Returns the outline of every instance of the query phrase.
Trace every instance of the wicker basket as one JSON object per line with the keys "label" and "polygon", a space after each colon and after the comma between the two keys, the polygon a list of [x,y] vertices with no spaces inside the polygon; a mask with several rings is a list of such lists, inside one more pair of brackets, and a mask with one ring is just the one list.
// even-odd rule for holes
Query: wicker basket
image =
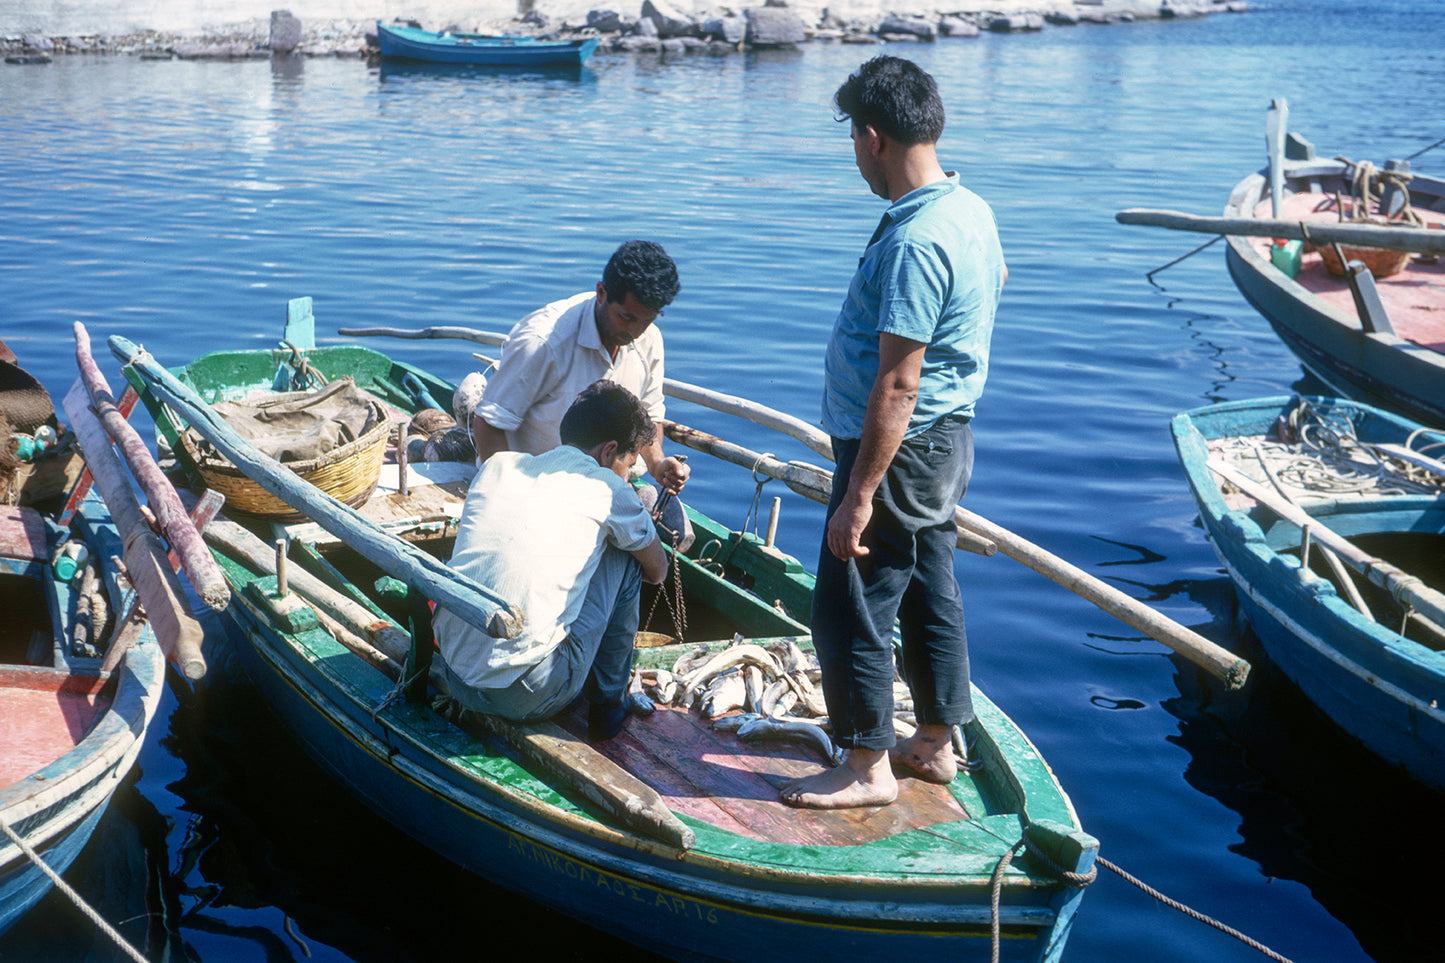
{"label": "wicker basket", "polygon": [[[358,507],[368,500],[378,481],[386,450],[391,427],[386,409],[376,399],[368,399],[375,423],[359,437],[316,458],[283,463],[285,467],[326,493],[352,507]],[[188,466],[204,485],[224,495],[227,509],[284,523],[305,520],[306,516],[262,487],[217,452],[202,453],[193,429],[181,433],[181,448]],[[303,393],[278,394],[269,404],[279,403]]]}
{"label": "wicker basket", "polygon": [[[1385,278],[1400,273],[1408,263],[1411,256],[1409,252],[1389,250],[1381,248],[1340,245],[1346,262],[1357,260],[1365,264],[1375,278]],[[1316,246],[1330,275],[1344,276],[1345,270],[1331,243]],[[1340,222],[1344,225],[1360,224],[1387,227],[1397,226],[1409,228],[1417,225],[1404,221],[1372,217],[1367,219]]]}

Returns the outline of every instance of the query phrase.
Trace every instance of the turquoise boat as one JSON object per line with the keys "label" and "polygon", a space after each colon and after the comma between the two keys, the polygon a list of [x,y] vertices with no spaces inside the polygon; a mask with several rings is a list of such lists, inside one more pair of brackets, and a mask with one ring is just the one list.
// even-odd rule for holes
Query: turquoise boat
{"label": "turquoise boat", "polygon": [[1330,721],[1373,752],[1428,785],[1445,791],[1445,597],[1440,590],[1445,584],[1445,434],[1364,404],[1337,399],[1278,397],[1213,405],[1181,413],[1172,422],[1173,438],[1211,544],[1235,585],[1240,606],[1270,659]]}
{"label": "turquoise boat", "polygon": [[[744,742],[697,711],[659,698],[651,715],[631,719],[623,736],[592,748],[578,715],[527,726],[455,713],[421,678],[430,649],[424,593],[430,565],[398,561],[419,550],[432,559],[447,557],[471,465],[409,465],[406,491],[388,463],[375,494],[357,509],[345,508],[230,443],[209,424],[208,403],[292,383],[301,370],[345,373],[404,420],[432,399],[451,399],[453,387],[428,373],[358,345],[213,352],[170,372],[132,343],[113,338],[111,346],[168,431],[165,409],[227,446],[233,461],[275,492],[285,492],[313,521],[287,525],[242,517],[214,522],[205,534],[233,589],[230,616],[241,630],[240,662],[265,699],[322,769],[371,808],[430,848],[489,880],[647,949],[677,958],[747,960],[797,957],[874,960],[896,954],[922,959],[980,958],[996,946],[1002,960],[1058,961],[1098,852],[1067,796],[1033,745],[996,705],[975,690],[978,719],[966,728],[970,764],[949,787],[903,779],[899,802],[885,808],[830,812],[793,811],[777,801],[779,784],[827,764],[813,741]],[[688,507],[697,538],[675,566],[666,607],[644,596],[644,612],[686,605],[684,641],[671,623],[661,646],[638,648],[638,664],[655,678],[692,660],[730,654],[739,635],[750,648],[806,653],[812,578],[799,563],[754,534],[735,531]],[[284,559],[272,554],[277,537],[288,539]]]}
{"label": "turquoise boat", "polygon": [[[122,555],[122,540],[102,498],[75,488],[84,465],[68,432],[60,434],[58,445],[20,467],[15,503],[0,506],[0,760],[0,934],[9,929],[52,889],[53,881],[36,860],[61,876],[90,842],[114,792],[133,767],[146,738],[165,683],[164,657],[149,619],[133,617],[136,594],[122,578],[113,558]],[[0,415],[7,396],[0,390]]]}
{"label": "turquoise boat", "polygon": [[383,59],[439,64],[494,66],[579,66],[588,60],[600,43],[597,37],[562,40],[545,40],[532,37],[425,31],[419,28],[378,22],[376,26],[380,54]]}

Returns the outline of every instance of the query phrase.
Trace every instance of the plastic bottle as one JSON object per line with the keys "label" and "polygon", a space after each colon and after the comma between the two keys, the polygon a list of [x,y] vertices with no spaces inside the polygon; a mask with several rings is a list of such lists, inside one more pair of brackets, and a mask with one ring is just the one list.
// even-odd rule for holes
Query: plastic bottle
{"label": "plastic bottle", "polygon": [[1289,278],[1293,279],[1297,277],[1301,269],[1302,251],[1302,243],[1299,239],[1286,241],[1279,239],[1274,239],[1270,249],[1271,263]]}
{"label": "plastic bottle", "polygon": [[87,547],[83,542],[76,539],[71,539],[66,542],[57,553],[52,565],[55,576],[62,581],[69,582],[81,571],[87,562],[89,555]]}

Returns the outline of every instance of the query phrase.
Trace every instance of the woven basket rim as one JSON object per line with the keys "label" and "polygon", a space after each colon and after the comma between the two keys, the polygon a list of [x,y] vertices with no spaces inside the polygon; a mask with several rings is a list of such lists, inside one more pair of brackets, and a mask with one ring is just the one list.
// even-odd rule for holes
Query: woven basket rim
{"label": "woven basket rim", "polygon": [[[299,461],[277,462],[298,474],[304,474],[347,459],[374,447],[379,443],[384,445],[391,432],[389,416],[384,406],[376,399],[369,396],[365,400],[377,418],[376,424],[357,438],[316,458]],[[199,470],[229,470],[244,475],[233,463],[218,452],[213,456],[202,456],[194,439],[200,434],[188,425],[180,434],[181,443]],[[283,393],[290,396],[310,394],[307,392]],[[260,407],[277,402],[270,399],[265,403],[254,405]],[[279,396],[277,401],[286,399]]]}

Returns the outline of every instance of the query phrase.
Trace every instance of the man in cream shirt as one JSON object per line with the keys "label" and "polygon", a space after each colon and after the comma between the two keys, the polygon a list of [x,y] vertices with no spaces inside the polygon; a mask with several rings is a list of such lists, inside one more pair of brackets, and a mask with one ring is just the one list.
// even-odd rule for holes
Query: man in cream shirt
{"label": "man in cream shirt", "polygon": [[[480,463],[499,450],[540,454],[558,446],[560,420],[580,391],[597,380],[615,381],[638,397],[654,424],[663,420],[663,340],[654,323],[680,289],[675,264],[659,244],[637,240],[625,242],[613,253],[595,290],[549,304],[524,318],[509,333],[497,371],[491,375],[471,419],[472,437]],[[649,473],[666,491],[676,494],[686,482],[689,471],[683,459],[663,455],[660,429],[639,453]]]}
{"label": "man in cream shirt", "polygon": [[512,639],[496,639],[439,606],[434,617],[435,636],[447,668],[452,697],[467,708],[520,721],[549,717],[567,708],[581,694],[589,700],[589,732],[594,741],[613,737],[623,725],[642,581],[661,583],[669,565],[651,519],[626,477],[639,451],[653,441],[656,429],[640,401],[620,385],[600,380],[584,389],[560,421],[560,445],[538,455],[501,451],[484,463],[468,491],[450,567],[492,588],[525,613],[524,631]]}

